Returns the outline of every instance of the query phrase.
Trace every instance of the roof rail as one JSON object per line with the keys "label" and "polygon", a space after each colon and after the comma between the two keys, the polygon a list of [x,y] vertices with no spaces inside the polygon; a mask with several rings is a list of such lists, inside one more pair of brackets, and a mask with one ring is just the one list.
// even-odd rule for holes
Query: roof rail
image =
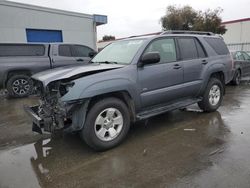
{"label": "roof rail", "polygon": [[180,30],[167,30],[169,31],[165,31],[160,34],[160,35],[175,34],[189,34],[204,35],[210,35],[208,36],[216,35],[212,32],[198,31],[194,31]]}

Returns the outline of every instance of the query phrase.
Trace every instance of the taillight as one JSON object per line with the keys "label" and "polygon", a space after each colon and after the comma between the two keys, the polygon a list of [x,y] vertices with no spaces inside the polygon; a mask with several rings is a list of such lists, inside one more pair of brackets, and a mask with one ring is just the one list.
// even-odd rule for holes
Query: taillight
{"label": "taillight", "polygon": [[231,65],[232,65],[231,69],[233,70],[234,68],[234,60],[232,54],[230,54],[231,60]]}

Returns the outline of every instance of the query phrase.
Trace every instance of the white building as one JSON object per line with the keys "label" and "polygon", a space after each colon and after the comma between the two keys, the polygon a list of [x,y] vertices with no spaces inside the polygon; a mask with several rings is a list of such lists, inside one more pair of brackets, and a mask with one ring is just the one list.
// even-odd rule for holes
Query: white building
{"label": "white building", "polygon": [[83,44],[95,49],[96,49],[96,26],[108,23],[107,22],[107,16],[101,15],[92,15],[67,11],[48,8],[24,4],[0,0],[0,43],[15,43],[38,42],[59,42],[72,43]]}
{"label": "white building", "polygon": [[244,18],[246,19],[241,19],[223,22],[222,24],[225,25],[225,26],[227,30],[223,37],[225,41],[228,45],[230,49],[235,50],[245,50],[250,51],[250,18]]}

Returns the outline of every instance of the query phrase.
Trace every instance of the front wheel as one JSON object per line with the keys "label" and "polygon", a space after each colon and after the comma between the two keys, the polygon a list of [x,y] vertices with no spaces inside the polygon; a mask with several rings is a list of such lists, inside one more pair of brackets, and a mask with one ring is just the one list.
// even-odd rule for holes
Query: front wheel
{"label": "front wheel", "polygon": [[224,87],[222,83],[219,79],[215,78],[211,78],[208,83],[205,93],[204,93],[202,101],[199,102],[198,105],[204,112],[211,112],[215,111],[220,107],[223,97],[223,87]]}
{"label": "front wheel", "polygon": [[126,105],[120,100],[116,98],[106,98],[94,104],[91,108],[87,115],[86,121],[83,129],[81,135],[84,140],[89,146],[98,151],[106,150],[116,146],[122,142],[126,136],[129,130],[130,124],[130,117],[128,109]]}

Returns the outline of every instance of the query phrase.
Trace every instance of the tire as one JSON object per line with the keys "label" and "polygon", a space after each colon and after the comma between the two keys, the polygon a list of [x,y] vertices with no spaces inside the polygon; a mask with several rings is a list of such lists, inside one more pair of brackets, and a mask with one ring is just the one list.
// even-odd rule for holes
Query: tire
{"label": "tire", "polygon": [[238,85],[240,84],[241,78],[241,73],[239,69],[237,69],[234,75],[232,82],[232,84],[237,86]]}
{"label": "tire", "polygon": [[33,83],[30,77],[26,75],[14,75],[10,77],[7,82],[7,88],[8,94],[10,97],[17,98],[26,97],[30,95],[32,93],[33,89]]}
{"label": "tire", "polygon": [[207,87],[203,96],[203,97],[202,101],[198,102],[198,106],[205,112],[213,112],[217,110],[220,106],[223,98],[223,95],[224,87],[222,83],[219,79],[212,77],[209,81]]}
{"label": "tire", "polygon": [[92,148],[97,151],[102,151],[113,148],[121,143],[125,138],[129,130],[130,126],[130,116],[129,111],[126,105],[121,100],[111,97],[113,98],[107,98],[99,101],[92,106],[90,110],[87,114],[86,121],[84,127],[81,132],[81,136],[86,143]]}

